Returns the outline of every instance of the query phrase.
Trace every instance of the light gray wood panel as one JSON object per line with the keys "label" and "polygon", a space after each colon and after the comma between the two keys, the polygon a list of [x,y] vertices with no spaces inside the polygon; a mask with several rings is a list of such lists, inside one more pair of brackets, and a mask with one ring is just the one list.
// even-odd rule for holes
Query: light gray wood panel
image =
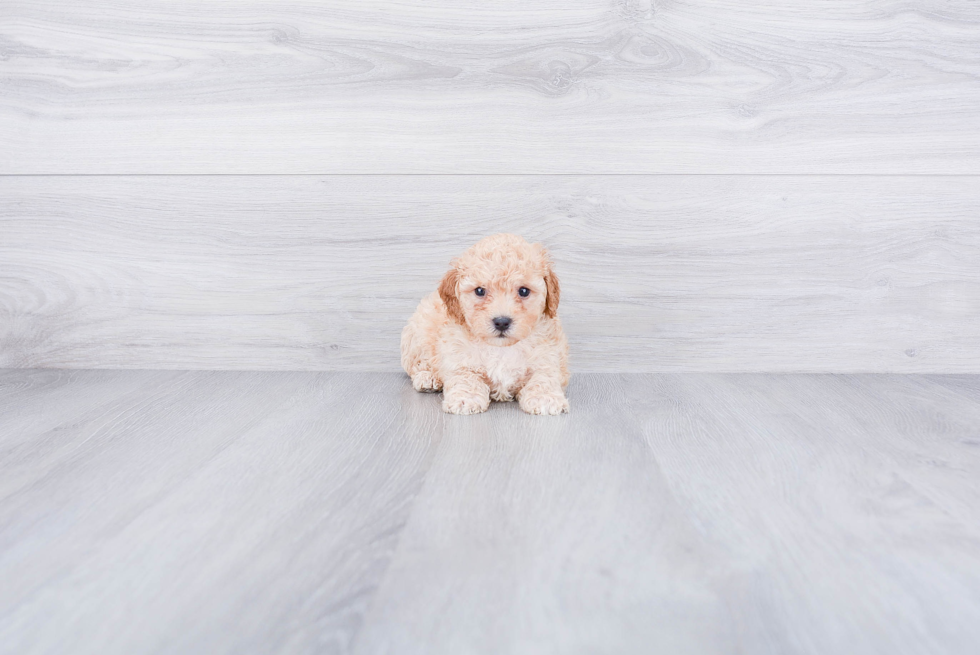
{"label": "light gray wood panel", "polygon": [[420,298],[435,288],[450,259],[483,235],[504,231],[520,233],[551,247],[563,287],[560,312],[570,338],[573,371],[643,371],[672,370],[980,372],[980,177],[766,176],[350,176],[0,177],[0,364],[7,367],[398,370],[398,334]]}
{"label": "light gray wood panel", "polygon": [[0,22],[0,173],[677,173],[980,173],[980,50],[976,47],[980,7],[970,0],[781,2],[608,0],[523,2],[440,0],[422,3],[298,0],[288,2],[31,0],[5,2]]}
{"label": "light gray wood panel", "polygon": [[[97,430],[106,427],[98,420],[106,415],[115,416],[119,409],[142,402],[151,390],[166,384],[178,384],[181,373],[158,371],[68,371],[52,369],[15,375],[11,384],[0,383],[0,460],[4,461],[3,476],[0,480],[0,498],[4,498],[33,482],[39,470],[54,467],[74,455],[79,443],[66,432],[66,427],[89,423]],[[92,433],[84,432],[83,441]]]}
{"label": "light gray wood panel", "polygon": [[[583,374],[571,380],[572,414],[551,418],[526,416],[513,404],[494,404],[486,415],[443,417],[437,395],[416,394],[399,374],[21,370],[0,372],[0,399],[19,398],[2,410],[24,429],[20,459],[0,455],[0,653],[264,653],[268,652],[441,653],[660,652],[814,654],[827,652],[968,655],[980,638],[980,376],[700,374]],[[59,425],[41,424],[42,413],[61,414]],[[132,393],[112,395],[113,381]]]}
{"label": "light gray wood panel", "polygon": [[726,563],[716,548],[699,537],[696,526],[679,514],[652,453],[642,439],[636,417],[624,400],[635,379],[606,374],[574,377],[569,392],[571,414],[543,421],[522,413],[515,405],[492,405],[488,413],[471,420],[452,420],[439,450],[387,574],[355,643],[354,653],[699,653],[724,652],[726,610],[711,593],[712,580],[726,573]]}
{"label": "light gray wood panel", "polygon": [[[0,653],[140,653],[345,652],[381,576],[441,432],[442,413],[396,375],[232,372],[154,373],[137,394],[105,404],[101,387],[108,376],[132,381],[133,372],[73,372],[64,385],[93,404],[63,424],[22,435],[18,449],[0,456]],[[20,403],[9,411],[24,418],[47,412],[46,386],[35,384],[38,374],[24,370],[13,377],[37,390],[37,402]]]}
{"label": "light gray wood panel", "polygon": [[980,534],[977,511],[980,488],[980,396],[961,392],[964,382],[914,376],[732,375],[683,373],[640,376],[582,375],[572,378],[570,416],[538,422],[510,406],[493,405],[487,414],[451,421],[400,543],[354,646],[354,653],[733,653],[814,654],[835,652],[968,655],[980,640]]}
{"label": "light gray wood panel", "polygon": [[731,613],[733,636],[748,652],[969,653],[980,636],[980,530],[974,505],[980,492],[980,452],[974,442],[980,422],[980,395],[967,398],[921,378],[894,376],[758,376],[676,375],[658,379],[653,387],[637,384],[629,397],[630,408],[644,419],[644,435],[669,482],[674,497],[710,542],[720,544],[738,566],[739,575],[719,593]]}
{"label": "light gray wood panel", "polygon": [[[25,375],[24,371],[8,370],[0,372],[0,448],[8,447],[15,439],[31,439],[38,433],[45,432],[74,418],[83,411],[112,402],[131,393],[140,393],[143,383],[158,384],[161,377],[174,377],[174,372],[129,371],[124,374],[115,371],[91,372],[47,369],[33,371]],[[85,395],[77,395],[76,390],[79,378],[84,378]]]}

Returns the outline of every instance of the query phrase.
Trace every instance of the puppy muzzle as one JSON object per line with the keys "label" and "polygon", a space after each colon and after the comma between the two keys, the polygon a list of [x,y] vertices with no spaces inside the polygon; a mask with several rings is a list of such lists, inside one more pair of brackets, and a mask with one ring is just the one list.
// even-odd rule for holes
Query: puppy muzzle
{"label": "puppy muzzle", "polygon": [[512,319],[507,316],[499,316],[492,319],[493,325],[498,337],[504,337],[512,325]]}

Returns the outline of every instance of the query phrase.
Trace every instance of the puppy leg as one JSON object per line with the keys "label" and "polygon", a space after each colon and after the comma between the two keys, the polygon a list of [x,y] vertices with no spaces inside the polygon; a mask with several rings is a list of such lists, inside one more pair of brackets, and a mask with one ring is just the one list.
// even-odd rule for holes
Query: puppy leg
{"label": "puppy leg", "polygon": [[411,378],[415,390],[421,392],[435,392],[442,389],[442,381],[434,372],[432,346],[432,335],[436,332],[439,316],[433,305],[434,301],[431,296],[423,299],[415,313],[402,331],[401,340],[401,365]]}
{"label": "puppy leg", "polygon": [[439,392],[442,388],[442,382],[433,374],[427,370],[419,370],[411,375],[414,389],[420,392]]}
{"label": "puppy leg", "polygon": [[518,395],[519,406],[524,411],[530,414],[547,415],[556,415],[569,412],[569,403],[563,392],[558,376],[535,374],[521,390]]}
{"label": "puppy leg", "polygon": [[444,385],[444,399],[442,405],[443,410],[448,413],[459,414],[471,414],[484,412],[488,409],[490,401],[488,385],[481,377],[469,371],[460,371],[446,378]]}

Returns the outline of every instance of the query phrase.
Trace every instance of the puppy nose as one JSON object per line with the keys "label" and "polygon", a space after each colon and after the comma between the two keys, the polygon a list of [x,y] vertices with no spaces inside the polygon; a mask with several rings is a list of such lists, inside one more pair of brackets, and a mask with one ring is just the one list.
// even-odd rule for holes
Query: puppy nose
{"label": "puppy nose", "polygon": [[510,317],[504,316],[498,316],[492,320],[495,328],[500,332],[506,332],[509,328],[511,326],[512,320]]}

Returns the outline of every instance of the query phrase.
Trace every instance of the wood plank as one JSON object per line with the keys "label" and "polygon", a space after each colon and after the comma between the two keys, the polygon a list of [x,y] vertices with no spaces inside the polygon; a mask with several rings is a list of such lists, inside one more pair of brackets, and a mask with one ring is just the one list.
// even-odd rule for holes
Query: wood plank
{"label": "wood plank", "polygon": [[[416,394],[400,375],[225,372],[2,371],[0,398],[20,398],[3,409],[16,418],[61,410],[66,422],[34,435],[21,465],[0,456],[0,481],[9,488],[12,472],[26,482],[0,498],[0,653],[255,652],[490,652],[909,653],[970,654],[980,636],[980,451],[977,447],[980,376],[685,374],[583,374],[572,379],[572,414],[548,419],[521,414],[514,404],[495,405],[483,416],[443,417],[436,396]],[[134,385],[131,397],[110,398],[111,378]],[[60,440],[60,460],[51,460],[53,440]]]}
{"label": "wood plank", "polygon": [[[195,372],[160,380],[126,402],[99,406],[29,441],[19,461],[0,460],[4,488],[17,478],[21,483],[0,501],[0,649],[12,653],[205,653],[345,651],[381,576],[441,432],[442,412],[397,375]],[[69,383],[80,397],[89,396],[87,380],[80,376]],[[36,402],[12,410],[24,414],[42,411]],[[57,459],[51,456],[55,439],[60,447]],[[120,380],[133,374],[114,372]]]}
{"label": "wood plank", "polygon": [[719,375],[682,373],[640,376],[582,375],[572,378],[570,416],[539,423],[510,406],[493,406],[488,414],[451,421],[380,589],[354,645],[354,653],[558,653],[562,652],[821,653],[971,653],[980,639],[980,534],[976,508],[980,487],[980,450],[972,443],[980,417],[980,397],[967,398],[936,381],[914,376]]}
{"label": "wood plank", "polygon": [[973,177],[805,176],[413,176],[19,177],[0,177],[0,367],[398,370],[398,334],[420,298],[435,287],[449,260],[483,235],[504,231],[521,233],[551,248],[563,286],[560,312],[571,341],[573,371],[703,371],[980,372],[980,179]]}
{"label": "wood plank", "polygon": [[854,376],[676,375],[661,378],[654,389],[638,384],[629,396],[630,408],[645,419],[644,432],[676,499],[710,542],[720,544],[738,565],[738,574],[722,592],[734,638],[746,652],[969,653],[980,636],[980,538],[976,511],[969,508],[980,492],[980,450],[965,441],[980,420],[979,398],[967,399],[919,376]]}
{"label": "wood plank", "polygon": [[0,384],[0,458],[4,463],[3,476],[0,480],[0,500],[23,486],[20,473],[28,470],[28,483],[43,466],[41,460],[53,464],[72,454],[78,446],[77,440],[65,431],[67,426],[77,426],[88,421],[100,426],[99,417],[114,414],[121,407],[127,407],[146,397],[150,391],[163,385],[180,384],[181,373],[173,371],[106,371],[24,370],[9,370]]}
{"label": "wood plank", "polygon": [[637,377],[595,374],[574,377],[569,391],[571,414],[545,421],[523,414],[515,405],[492,405],[488,414],[451,421],[386,576],[354,645],[353,653],[492,653],[629,652],[717,653],[724,645],[724,608],[713,598],[709,588],[725,562],[717,549],[699,537],[696,527],[679,514],[654,457],[643,439],[637,418],[624,401]]}
{"label": "wood plank", "polygon": [[159,0],[20,0],[5,2],[0,24],[0,173],[962,173],[980,174],[980,51],[976,46],[980,7],[968,0],[777,2],[767,0],[586,2],[438,0],[422,3],[362,0],[266,2],[261,0],[182,2]]}

